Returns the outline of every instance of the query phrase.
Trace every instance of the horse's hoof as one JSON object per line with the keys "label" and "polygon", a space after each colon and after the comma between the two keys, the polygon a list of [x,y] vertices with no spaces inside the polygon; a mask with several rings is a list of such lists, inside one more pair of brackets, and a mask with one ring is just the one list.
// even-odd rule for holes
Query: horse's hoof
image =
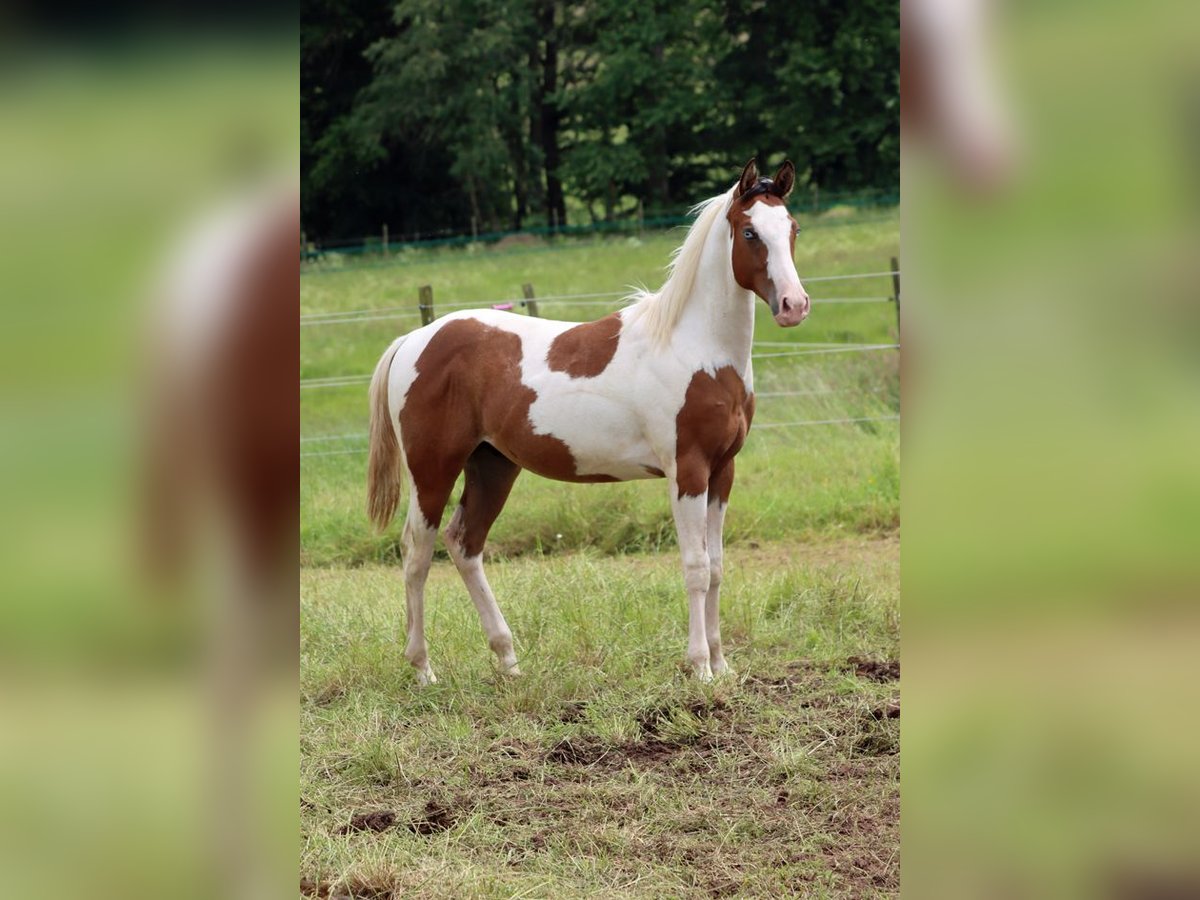
{"label": "horse's hoof", "polygon": [[423,687],[437,683],[437,678],[431,669],[427,668],[424,670],[417,670],[416,674],[416,678],[419,686]]}
{"label": "horse's hoof", "polygon": [[502,669],[502,674],[507,677],[519,677],[523,675],[518,665],[514,664],[506,669]]}

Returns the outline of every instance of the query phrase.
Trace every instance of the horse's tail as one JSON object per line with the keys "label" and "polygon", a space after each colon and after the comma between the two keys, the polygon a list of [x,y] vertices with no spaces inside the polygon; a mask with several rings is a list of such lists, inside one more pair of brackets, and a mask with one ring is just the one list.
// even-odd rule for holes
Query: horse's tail
{"label": "horse's tail", "polygon": [[400,500],[402,481],[402,452],[389,411],[388,382],[392,361],[403,341],[403,337],[396,340],[383,354],[375,370],[369,387],[370,419],[367,501],[368,514],[378,531],[383,531],[393,517]]}

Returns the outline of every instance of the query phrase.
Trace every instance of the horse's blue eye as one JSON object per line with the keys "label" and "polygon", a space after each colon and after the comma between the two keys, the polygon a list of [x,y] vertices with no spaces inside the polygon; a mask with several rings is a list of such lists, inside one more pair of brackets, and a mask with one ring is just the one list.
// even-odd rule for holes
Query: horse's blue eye
{"label": "horse's blue eye", "polygon": [[743,237],[747,240],[753,240],[757,237],[755,233],[752,229],[744,229],[743,233]]}

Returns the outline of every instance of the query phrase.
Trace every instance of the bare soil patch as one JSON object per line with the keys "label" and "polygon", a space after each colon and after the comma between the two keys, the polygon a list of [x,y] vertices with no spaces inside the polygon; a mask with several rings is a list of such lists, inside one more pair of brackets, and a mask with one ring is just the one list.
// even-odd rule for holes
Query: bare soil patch
{"label": "bare soil patch", "polygon": [[860,677],[879,682],[896,681],[900,676],[900,662],[895,660],[885,661],[868,660],[861,657],[850,657],[848,661],[855,667],[855,673]]}

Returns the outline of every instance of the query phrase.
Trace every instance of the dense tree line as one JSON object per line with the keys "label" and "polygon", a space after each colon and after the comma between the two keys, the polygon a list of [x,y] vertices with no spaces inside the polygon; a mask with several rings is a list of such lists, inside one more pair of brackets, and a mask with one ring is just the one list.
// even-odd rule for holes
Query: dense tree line
{"label": "dense tree line", "polygon": [[641,201],[647,214],[676,211],[727,186],[738,167],[755,154],[767,168],[787,155],[797,163],[800,185],[826,191],[896,189],[899,158],[899,0],[815,0],[770,4],[762,0],[405,0],[304,0],[301,58],[303,216],[308,233],[326,240],[375,233],[385,221],[395,234],[502,229],[628,217]]}

